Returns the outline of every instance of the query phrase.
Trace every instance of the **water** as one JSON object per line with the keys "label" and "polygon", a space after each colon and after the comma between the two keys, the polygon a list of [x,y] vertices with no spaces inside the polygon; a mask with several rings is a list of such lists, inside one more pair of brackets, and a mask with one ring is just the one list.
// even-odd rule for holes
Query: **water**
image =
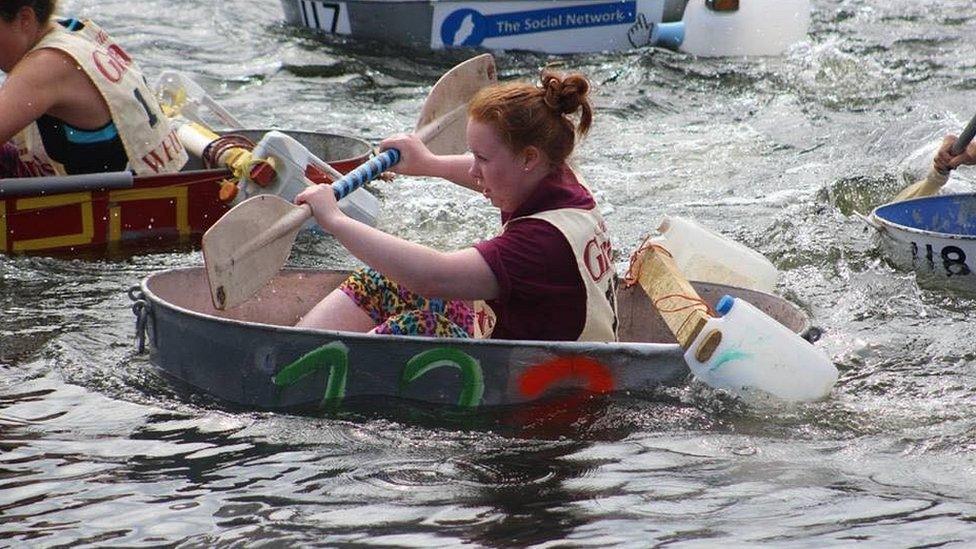
{"label": "water", "polygon": [[[577,157],[583,173],[599,195],[619,250],[630,250],[668,214],[690,216],[765,253],[784,272],[779,288],[827,330],[820,345],[841,369],[841,380],[828,402],[787,408],[753,408],[694,384],[651,399],[624,396],[589,403],[570,421],[460,425],[426,415],[352,412],[336,417],[306,417],[228,409],[200,395],[187,394],[156,375],[144,357],[134,355],[134,322],[124,290],[155,270],[202,263],[198,251],[188,249],[101,259],[0,257],[0,544],[18,546],[103,545],[274,545],[519,546],[769,545],[970,546],[976,542],[976,360],[972,297],[919,288],[912,274],[896,271],[884,261],[877,240],[856,217],[924,174],[932,144],[970,118],[976,86],[976,16],[967,0],[816,0],[810,39],[779,59],[707,60],[659,50],[564,57],[499,54],[502,78],[531,77],[541,65],[556,60],[590,75],[596,85],[597,126]],[[189,72],[245,124],[349,133],[372,141],[410,128],[431,82],[466,55],[455,52],[405,56],[396,48],[317,38],[282,24],[276,1],[64,0],[63,11],[95,18],[133,52],[151,76],[169,68]],[[431,246],[455,248],[492,234],[497,217],[481,200],[441,182],[402,178],[379,186],[385,230]],[[354,265],[335,242],[301,241],[298,265]],[[975,172],[962,169],[950,184],[955,190],[971,190]]]}

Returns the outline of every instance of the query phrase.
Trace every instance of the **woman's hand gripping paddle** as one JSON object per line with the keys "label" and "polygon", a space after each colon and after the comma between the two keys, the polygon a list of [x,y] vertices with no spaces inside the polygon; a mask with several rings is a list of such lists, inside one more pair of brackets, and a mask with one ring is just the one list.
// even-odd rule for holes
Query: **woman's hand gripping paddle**
{"label": "woman's hand gripping paddle", "polygon": [[[900,192],[891,202],[896,202],[933,195],[937,193],[948,180],[949,172],[942,172],[938,170],[933,166],[928,173],[925,179],[909,186]],[[952,156],[956,156],[960,154],[965,150],[976,134],[976,115],[974,115],[965,128],[963,132],[952,146],[950,150]]]}
{"label": "woman's hand gripping paddle", "polygon": [[636,278],[685,352],[685,359],[695,377],[711,387],[725,389],[743,397],[753,397],[758,392],[767,393],[786,401],[807,401],[820,399],[828,395],[838,376],[836,368],[824,354],[802,338],[741,299],[723,298],[725,316],[716,319],[709,314],[707,306],[680,272],[667,252],[655,246],[643,249],[635,259],[638,269]]}
{"label": "woman's hand gripping paddle", "polygon": [[[220,310],[236,306],[244,302],[265,285],[281,268],[287,260],[296,236],[304,222],[312,216],[308,205],[296,206],[276,196],[261,195],[242,202],[224,215],[205,233],[202,242],[203,254],[214,306]],[[496,82],[496,71],[493,56],[484,54],[459,64],[443,75],[431,90],[423,106],[416,129],[417,136],[436,154],[459,154],[464,152],[468,103],[479,90]],[[399,150],[389,148],[332,184],[337,200],[341,198],[396,164],[400,158]]]}

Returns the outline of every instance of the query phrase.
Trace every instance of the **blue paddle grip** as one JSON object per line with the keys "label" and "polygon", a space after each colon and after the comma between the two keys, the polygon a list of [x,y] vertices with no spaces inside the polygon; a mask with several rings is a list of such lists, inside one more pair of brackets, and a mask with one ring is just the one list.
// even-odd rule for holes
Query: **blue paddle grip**
{"label": "blue paddle grip", "polygon": [[337,181],[332,184],[336,199],[340,200],[366,183],[376,178],[383,172],[387,170],[399,162],[400,158],[400,152],[396,149],[388,149],[356,168]]}

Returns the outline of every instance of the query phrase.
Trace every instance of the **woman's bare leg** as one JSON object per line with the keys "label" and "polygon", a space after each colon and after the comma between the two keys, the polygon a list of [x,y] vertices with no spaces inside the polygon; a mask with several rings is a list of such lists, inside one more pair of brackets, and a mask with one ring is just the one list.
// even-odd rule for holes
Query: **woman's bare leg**
{"label": "woman's bare leg", "polygon": [[359,307],[346,293],[339,289],[335,289],[311,309],[295,326],[299,327],[346,331],[355,332],[368,332],[374,328],[375,324],[368,314]]}

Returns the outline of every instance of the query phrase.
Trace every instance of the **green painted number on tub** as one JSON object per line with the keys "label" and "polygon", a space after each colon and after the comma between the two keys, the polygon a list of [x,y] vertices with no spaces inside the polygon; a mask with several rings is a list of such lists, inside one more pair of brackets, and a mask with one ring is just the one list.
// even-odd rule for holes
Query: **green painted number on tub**
{"label": "green painted number on tub", "polygon": [[331,368],[322,403],[324,405],[340,401],[344,398],[348,374],[349,354],[348,348],[343,343],[336,341],[311,351],[294,362],[286,366],[273,377],[273,383],[278,386],[287,387],[293,385],[307,376],[315,373],[324,368]]}
{"label": "green painted number on tub", "polygon": [[400,388],[402,392],[405,387],[428,372],[440,367],[449,366],[459,369],[461,373],[462,389],[458,399],[458,406],[469,408],[478,406],[481,402],[484,391],[484,379],[482,370],[479,362],[469,355],[459,350],[447,348],[437,348],[418,354],[409,360],[401,376]]}

